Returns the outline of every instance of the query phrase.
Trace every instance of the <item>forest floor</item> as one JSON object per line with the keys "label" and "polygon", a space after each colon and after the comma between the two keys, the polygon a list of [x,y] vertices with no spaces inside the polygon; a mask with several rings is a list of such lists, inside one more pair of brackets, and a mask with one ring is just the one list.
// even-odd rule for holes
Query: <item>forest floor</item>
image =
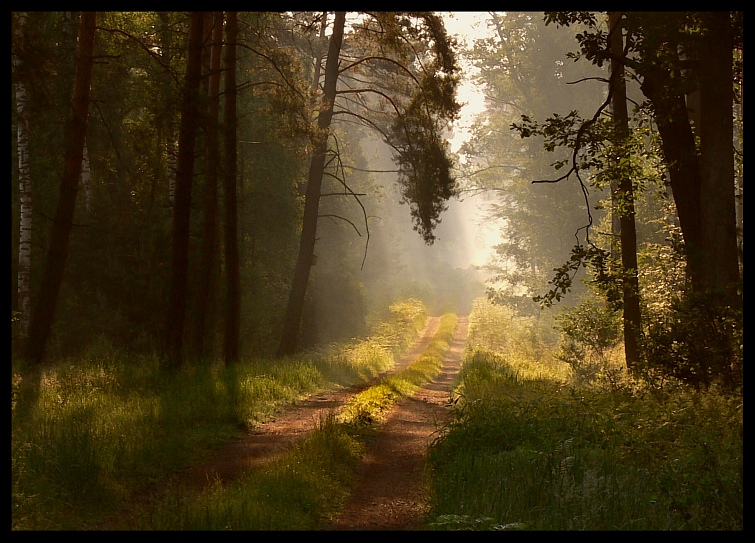
{"label": "forest floor", "polygon": [[[450,348],[445,355],[441,372],[435,380],[423,386],[411,397],[405,398],[394,406],[369,443],[357,475],[357,484],[345,508],[325,530],[418,530],[423,528],[423,518],[427,508],[423,474],[425,453],[438,428],[450,415],[450,393],[459,369],[468,330],[468,317],[459,317]],[[317,427],[330,413],[335,413],[353,396],[374,383],[319,392],[297,403],[249,432],[241,439],[218,451],[209,462],[191,468],[180,477],[181,483],[199,490],[217,479],[224,482],[232,481],[246,470],[266,464]],[[425,327],[410,351],[400,359],[389,373],[394,373],[406,368],[424,352],[439,327],[440,317],[429,317]],[[143,505],[155,499],[155,495],[142,495],[139,500]],[[109,523],[97,529],[123,529]],[[120,515],[121,523],[127,515]]]}

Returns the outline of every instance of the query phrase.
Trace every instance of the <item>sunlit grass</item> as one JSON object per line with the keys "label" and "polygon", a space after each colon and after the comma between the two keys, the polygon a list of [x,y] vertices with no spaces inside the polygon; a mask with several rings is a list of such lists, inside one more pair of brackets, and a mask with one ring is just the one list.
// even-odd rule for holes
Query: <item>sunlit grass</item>
{"label": "sunlit grass", "polygon": [[[14,362],[12,378],[12,529],[79,529],[97,524],[136,492],[158,481],[166,481],[172,474],[205,458],[210,452],[238,436],[242,428],[255,425],[301,397],[327,387],[344,386],[373,379],[394,365],[394,353],[382,346],[383,336],[376,335],[365,340],[283,360],[246,359],[228,369],[221,364],[186,365],[180,372],[167,373],[160,370],[158,358],[134,358],[115,351],[104,343],[97,343],[85,357],[61,362],[36,372]],[[417,319],[417,304],[405,304],[405,314],[396,309],[392,314],[402,326]],[[414,326],[403,330],[407,338],[415,338],[418,330]],[[390,322],[384,328],[396,335],[398,324]]]}
{"label": "sunlit grass", "polygon": [[457,321],[457,315],[448,313],[442,316],[438,330],[421,356],[404,370],[387,377],[379,383],[352,397],[342,409],[339,419],[342,423],[368,425],[382,421],[385,415],[396,402],[404,397],[410,396],[416,392],[422,384],[429,382],[439,374],[443,364],[443,356],[449,347]]}
{"label": "sunlit grass", "polygon": [[743,525],[743,471],[742,398],[713,391],[697,392],[686,387],[669,385],[660,390],[624,380],[596,379],[584,386],[544,367],[541,372],[531,371],[538,361],[479,348],[469,352],[463,366],[456,418],[430,449],[428,460],[432,509],[427,522],[434,529],[625,530],[741,530]]}

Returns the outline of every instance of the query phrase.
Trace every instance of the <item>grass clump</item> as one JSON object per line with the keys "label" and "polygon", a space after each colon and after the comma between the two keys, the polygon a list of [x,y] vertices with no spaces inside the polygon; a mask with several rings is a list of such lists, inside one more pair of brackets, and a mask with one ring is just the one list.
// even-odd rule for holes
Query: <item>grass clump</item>
{"label": "grass clump", "polygon": [[540,373],[530,370],[537,361],[478,347],[469,351],[462,368],[456,416],[430,448],[428,460],[432,507],[427,522],[434,529],[527,530],[741,530],[743,525],[743,466],[742,397],[713,390],[701,391],[682,385],[651,388],[639,383],[593,380],[586,386],[581,375],[568,380],[552,361],[542,364]]}

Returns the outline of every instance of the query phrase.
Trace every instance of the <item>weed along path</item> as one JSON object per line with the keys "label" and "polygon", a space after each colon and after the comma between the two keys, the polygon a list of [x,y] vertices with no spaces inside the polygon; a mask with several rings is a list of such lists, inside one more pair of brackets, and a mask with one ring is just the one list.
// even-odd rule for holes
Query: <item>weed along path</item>
{"label": "weed along path", "polygon": [[459,371],[468,329],[468,317],[459,317],[450,346],[444,357],[441,372],[435,380],[421,387],[413,396],[403,399],[393,408],[369,445],[358,474],[358,483],[344,510],[326,529],[331,530],[418,530],[423,528],[423,518],[426,508],[423,474],[425,452],[439,424],[447,420],[450,415],[449,401],[451,388]]}

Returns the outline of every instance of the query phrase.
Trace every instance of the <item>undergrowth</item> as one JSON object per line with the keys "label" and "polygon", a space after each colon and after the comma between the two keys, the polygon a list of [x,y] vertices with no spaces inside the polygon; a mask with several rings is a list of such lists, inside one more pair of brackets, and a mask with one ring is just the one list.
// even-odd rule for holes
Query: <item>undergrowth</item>
{"label": "undergrowth", "polygon": [[[503,343],[472,344],[463,364],[454,420],[430,447],[427,464],[432,508],[427,520],[429,528],[451,530],[741,530],[743,526],[743,403],[741,395],[728,394],[712,388],[702,392],[680,383],[666,383],[661,389],[616,373],[609,378],[596,374],[589,381],[557,356],[541,362],[510,346],[517,344],[517,326],[508,326]],[[500,332],[479,328],[496,319],[472,314],[472,338]],[[499,310],[482,303],[476,310],[494,312]]]}
{"label": "undergrowth", "polygon": [[14,360],[12,371],[11,487],[11,529],[83,529],[107,518],[137,492],[169,478],[240,435],[241,430],[269,418],[286,405],[320,389],[371,380],[394,365],[394,349],[415,339],[425,312],[421,302],[410,300],[391,306],[392,322],[385,323],[370,338],[282,360],[244,359],[230,368],[220,364],[188,364],[175,374],[161,371],[158,357],[133,358],[98,341],[83,358],[63,360],[42,369],[31,369]]}

